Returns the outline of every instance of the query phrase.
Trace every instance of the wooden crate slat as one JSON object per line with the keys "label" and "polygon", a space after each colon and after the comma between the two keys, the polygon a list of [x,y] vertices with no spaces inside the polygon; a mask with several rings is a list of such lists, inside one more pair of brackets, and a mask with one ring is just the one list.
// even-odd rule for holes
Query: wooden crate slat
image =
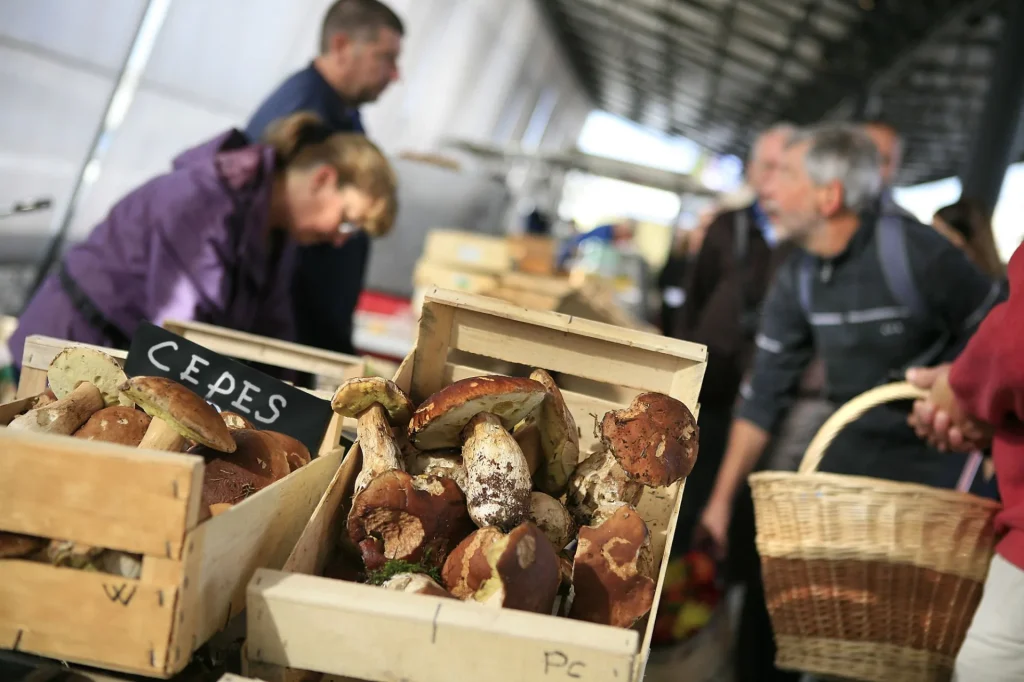
{"label": "wooden crate slat", "polygon": [[250,582],[247,655],[258,661],[382,682],[399,679],[421,682],[443,682],[486,679],[496,682],[578,677],[601,682],[620,682],[631,677],[639,641],[637,632],[504,609],[492,609],[451,600],[394,593],[373,587],[315,577],[260,570]]}
{"label": "wooden crate slat", "polygon": [[125,447],[57,436],[45,436],[0,428],[0,529],[51,538],[72,540],[96,546],[178,559],[186,531],[196,523],[203,470],[201,457],[184,455],[168,456]]}
{"label": "wooden crate slat", "polygon": [[175,591],[116,576],[56,567],[34,562],[12,560],[0,563],[0,647],[111,668],[151,675],[159,673],[165,664],[175,597]]}

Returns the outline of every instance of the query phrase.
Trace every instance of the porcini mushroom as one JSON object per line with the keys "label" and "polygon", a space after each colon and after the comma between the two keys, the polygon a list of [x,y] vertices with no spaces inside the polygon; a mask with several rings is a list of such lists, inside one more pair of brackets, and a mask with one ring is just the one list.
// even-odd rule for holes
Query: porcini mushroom
{"label": "porcini mushroom", "polygon": [[416,573],[399,573],[383,583],[382,587],[390,590],[423,595],[447,598],[455,598],[426,574]]}
{"label": "porcini mushroom", "polygon": [[367,487],[370,481],[383,472],[404,469],[401,452],[392,430],[392,426],[405,426],[409,421],[412,411],[412,405],[405,393],[394,382],[378,377],[365,377],[348,380],[340,386],[332,400],[332,408],[337,414],[357,420],[357,438],[363,458],[363,465],[355,483],[355,493],[359,493]]}
{"label": "porcini mushroom", "polygon": [[577,466],[579,458],[579,432],[574,419],[565,402],[559,389],[550,375],[542,369],[535,369],[529,377],[543,385],[547,392],[537,422],[540,438],[540,444],[544,457],[534,478],[534,483],[537,489],[556,497],[561,496],[565,491],[571,475]]}
{"label": "porcini mushroom", "polygon": [[619,627],[629,627],[649,612],[653,604],[656,585],[653,577],[653,559],[648,528],[642,518],[630,505],[620,504],[603,508],[596,514],[599,524],[581,528],[573,566],[573,601],[569,613],[570,618]]}
{"label": "porcini mushroom", "polygon": [[255,427],[251,422],[243,416],[231,411],[224,411],[220,413],[221,418],[229,429],[254,429]]}
{"label": "porcini mushroom", "polygon": [[73,434],[75,438],[120,444],[131,447],[137,447],[144,437],[151,422],[150,417],[143,412],[134,408],[115,405],[100,410],[92,415],[86,423]]}
{"label": "porcini mushroom", "polygon": [[0,559],[10,559],[23,558],[36,553],[46,547],[49,542],[47,539],[29,535],[0,531]]}
{"label": "porcini mushroom", "polygon": [[597,509],[604,505],[621,502],[636,506],[643,495],[643,485],[630,478],[612,454],[604,445],[598,444],[595,449],[577,468],[571,477],[567,495],[567,509],[576,523],[582,527],[590,524]]}
{"label": "porcini mushroom", "polygon": [[465,497],[453,480],[430,476],[414,477],[403,471],[389,470],[373,478],[365,489],[355,496],[347,521],[347,529],[350,540],[360,548],[366,568],[371,571],[379,569],[390,559],[437,567],[442,566],[449,551],[472,531],[472,523],[467,513]]}
{"label": "porcini mushroom", "polygon": [[689,475],[697,458],[698,446],[698,427],[690,410],[680,401],[659,393],[644,393],[635,397],[628,408],[607,412],[602,421],[602,439],[631,478],[647,486],[656,488],[670,485]]}
{"label": "porcini mushroom", "polygon": [[236,445],[231,433],[216,410],[201,397],[181,384],[165,378],[140,376],[131,379],[120,388],[153,418],[139,448],[175,452],[181,452],[188,440],[224,453],[234,452]]}
{"label": "porcini mushroom", "polygon": [[279,432],[269,431],[262,431],[263,434],[271,437],[277,440],[280,445],[285,449],[287,459],[292,472],[307,464],[311,461],[311,456],[309,450],[303,443],[288,435]]}
{"label": "porcini mushroom", "polygon": [[526,460],[531,477],[535,476],[540,468],[544,457],[541,444],[541,436],[536,417],[532,415],[516,426],[512,433]]}
{"label": "porcini mushroom", "polygon": [[202,508],[213,513],[215,507],[218,512],[224,511],[222,504],[236,504],[287,475],[291,471],[287,449],[269,433],[255,430],[240,429],[232,432],[237,448],[231,453],[224,453],[204,445],[196,445],[189,452],[206,458],[202,495]]}
{"label": "porcini mushroom", "polygon": [[457,451],[453,451],[449,454],[446,450],[426,453],[415,452],[405,458],[406,469],[412,476],[427,475],[436,476],[453,480],[465,494],[468,475],[461,456]]}
{"label": "porcini mushroom", "polygon": [[574,536],[575,525],[571,516],[564,506],[556,499],[545,493],[534,491],[531,495],[531,502],[529,518],[544,534],[551,542],[556,551],[560,551],[567,546]]}
{"label": "porcini mushroom", "polygon": [[467,473],[466,497],[469,514],[479,527],[497,526],[505,530],[513,528],[527,519],[532,482],[528,463],[513,436],[508,431],[536,410],[546,394],[543,386],[533,380],[498,376],[486,376],[467,379],[449,385],[426,400],[414,413],[409,428],[409,440],[422,451],[455,447],[462,443],[462,454]]}
{"label": "porcini mushroom", "polygon": [[580,464],[570,481],[567,507],[580,526],[591,524],[593,513],[599,506],[614,502],[623,502],[633,506],[638,504],[645,485],[654,488],[668,486],[690,474],[697,457],[698,433],[695,419],[683,403],[660,393],[646,393],[636,396],[628,408],[607,412],[601,423],[602,440],[598,450]]}
{"label": "porcini mushroom", "polygon": [[47,380],[57,400],[50,402],[39,401],[37,406],[12,421],[8,428],[60,435],[71,435],[95,413],[102,409],[119,403],[128,406],[134,405],[129,398],[121,395],[117,388],[126,377],[119,364],[111,357],[99,351],[85,348],[75,347],[64,350],[55,357],[47,372]]}
{"label": "porcini mushroom", "polygon": [[525,522],[491,544],[485,552],[491,574],[473,595],[473,600],[486,605],[538,613],[551,614],[561,581],[558,556],[548,539],[533,523]]}
{"label": "porcini mushroom", "polygon": [[442,571],[442,580],[450,593],[461,600],[471,597],[491,575],[491,568],[487,561],[486,551],[495,542],[504,537],[500,529],[493,527],[485,527],[475,531],[463,540],[448,556]]}

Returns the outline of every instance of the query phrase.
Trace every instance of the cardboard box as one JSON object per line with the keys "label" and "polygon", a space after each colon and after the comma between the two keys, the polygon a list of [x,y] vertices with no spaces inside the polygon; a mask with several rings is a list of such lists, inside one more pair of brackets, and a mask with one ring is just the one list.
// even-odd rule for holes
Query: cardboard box
{"label": "cardboard box", "polygon": [[449,266],[453,269],[470,272],[491,273],[502,273],[511,271],[513,266],[509,244],[505,237],[494,236],[454,230],[434,229],[427,234],[424,250],[423,259],[430,262]]}

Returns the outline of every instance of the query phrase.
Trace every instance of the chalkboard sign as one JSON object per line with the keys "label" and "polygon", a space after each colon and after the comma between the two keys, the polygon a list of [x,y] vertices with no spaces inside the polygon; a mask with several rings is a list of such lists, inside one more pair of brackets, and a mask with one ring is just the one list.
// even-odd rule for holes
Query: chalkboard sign
{"label": "chalkboard sign", "polygon": [[287,434],[304,443],[315,458],[332,415],[330,403],[285,383],[242,363],[209,350],[155,325],[143,322],[133,337],[124,369],[128,376],[159,376],[179,382],[203,397],[220,411],[232,411],[244,416],[258,428]]}

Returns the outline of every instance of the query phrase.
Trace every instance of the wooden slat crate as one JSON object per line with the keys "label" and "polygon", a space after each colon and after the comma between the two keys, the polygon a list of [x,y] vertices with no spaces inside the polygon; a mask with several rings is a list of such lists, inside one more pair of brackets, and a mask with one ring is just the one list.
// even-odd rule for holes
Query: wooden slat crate
{"label": "wooden slat crate", "polygon": [[[317,679],[309,671],[357,680],[431,682],[486,679],[496,682],[530,682],[552,676],[623,682],[637,682],[642,677],[653,631],[653,619],[647,617],[635,629],[622,629],[510,610],[495,610],[463,602],[390,592],[370,586],[319,577],[341,531],[362,456],[355,444],[281,571],[261,570],[254,575],[248,593],[247,673],[273,682]],[[471,365],[452,363],[455,353],[463,364],[476,358],[539,367],[625,390],[663,392],[679,399],[695,410],[708,356],[705,347],[553,313],[522,309],[493,299],[435,289],[426,296],[415,350],[401,366],[395,380],[417,403],[452,381],[488,373]],[[659,572],[653,614],[657,609],[683,490],[682,481],[664,490],[646,490],[638,509],[648,524]],[[591,428],[600,414],[623,405],[580,393],[563,394],[581,430],[581,453],[597,440]]]}
{"label": "wooden slat crate", "polygon": [[[166,678],[184,668],[192,653],[245,607],[245,587],[255,568],[282,565],[339,466],[345,452],[339,447],[343,421],[335,414],[322,443],[318,459],[214,518],[198,523],[204,466],[201,457],[150,452],[104,443],[0,429],[0,530],[75,542],[142,555],[142,574],[138,580],[20,560],[0,560],[0,647],[116,671]],[[34,396],[45,388],[45,371],[56,354],[70,345],[82,345],[35,335],[27,340],[20,389],[26,396],[0,408],[0,428],[30,407]],[[126,352],[100,348],[123,362]]]}

